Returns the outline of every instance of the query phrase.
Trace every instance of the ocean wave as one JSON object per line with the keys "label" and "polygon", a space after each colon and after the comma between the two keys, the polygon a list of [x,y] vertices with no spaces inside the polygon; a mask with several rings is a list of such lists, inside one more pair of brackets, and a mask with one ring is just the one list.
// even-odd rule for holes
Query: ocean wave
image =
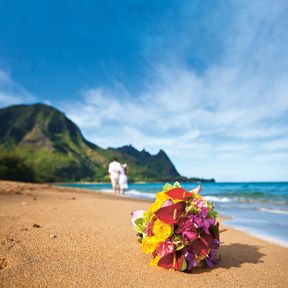
{"label": "ocean wave", "polygon": [[262,201],[263,200],[268,200],[268,201],[272,199],[276,201],[287,202],[288,200],[288,193],[280,193],[260,192],[253,192],[247,191],[249,192],[237,191],[230,191],[232,192],[225,191],[227,192],[221,191],[206,191],[203,189],[202,193],[219,197],[237,198],[241,199],[258,200]]}
{"label": "ocean wave", "polygon": [[281,201],[280,199],[270,198],[260,198],[240,197],[222,196],[216,196],[206,195],[208,196],[203,196],[207,201],[227,203],[230,202],[242,204],[269,204],[277,206],[288,206],[288,202],[286,201]]}
{"label": "ocean wave", "polygon": [[230,202],[232,201],[231,197],[230,199],[227,197],[222,197],[214,196],[206,195],[208,196],[203,196],[203,197],[206,201],[219,202],[223,202],[225,203]]}
{"label": "ocean wave", "polygon": [[114,190],[112,189],[97,189],[97,191],[101,192],[110,193],[114,193]]}
{"label": "ocean wave", "polygon": [[[217,203],[224,205],[224,203],[228,203],[241,204],[255,205],[260,204],[268,204],[276,206],[288,206],[288,201],[281,201],[280,199],[270,198],[254,198],[248,197],[251,195],[244,195],[247,197],[232,195],[233,194],[225,195],[213,195],[202,195],[205,200]],[[125,192],[125,195],[135,198],[151,200],[154,200],[157,194],[153,192],[141,191],[134,189],[130,189]],[[262,211],[267,212],[278,214],[288,214],[288,212],[280,209],[279,210],[274,210],[270,209],[273,211]],[[113,193],[113,189],[105,188],[96,190],[106,193]],[[265,209],[267,208],[262,208]]]}
{"label": "ocean wave", "polygon": [[137,197],[135,198],[150,199],[155,199],[156,195],[155,193],[142,192],[135,189],[130,189],[132,190],[127,190],[125,193],[125,195],[130,196]]}
{"label": "ocean wave", "polygon": [[268,204],[276,206],[287,206],[288,204],[288,202],[286,201],[282,201],[278,199],[272,199],[274,198],[268,199],[257,199],[245,198],[241,197],[239,198],[234,198],[234,201],[243,204]]}
{"label": "ocean wave", "polygon": [[[155,199],[156,195],[155,193],[152,193],[140,191],[135,189],[132,189],[125,192],[126,195],[144,199]],[[208,196],[203,196],[204,199],[208,201],[216,202],[220,202],[225,203],[233,201],[227,197],[221,197],[206,195]]]}
{"label": "ocean wave", "polygon": [[277,214],[279,214],[288,215],[288,211],[277,209],[264,208],[260,208],[257,210],[264,212],[272,213]]}
{"label": "ocean wave", "polygon": [[[125,195],[128,196],[135,198],[144,199],[155,199],[156,195],[155,193],[144,192],[134,189],[130,189],[125,192]],[[97,189],[97,191],[104,193],[114,193],[114,190],[112,189],[102,188],[104,189]]]}

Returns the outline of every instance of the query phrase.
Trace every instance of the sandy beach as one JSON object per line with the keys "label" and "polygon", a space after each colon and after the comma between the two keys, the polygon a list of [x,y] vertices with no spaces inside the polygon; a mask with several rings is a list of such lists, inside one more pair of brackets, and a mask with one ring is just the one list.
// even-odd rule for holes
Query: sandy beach
{"label": "sandy beach", "polygon": [[188,274],[151,267],[149,263],[151,256],[143,254],[130,225],[130,212],[134,209],[146,209],[150,206],[148,202],[70,188],[54,187],[48,185],[28,184],[5,181],[0,181],[0,287],[7,287],[288,287],[288,249],[262,240],[236,230],[221,225],[222,230],[226,227],[227,231],[221,234],[221,262],[213,269],[196,268],[192,274]]}

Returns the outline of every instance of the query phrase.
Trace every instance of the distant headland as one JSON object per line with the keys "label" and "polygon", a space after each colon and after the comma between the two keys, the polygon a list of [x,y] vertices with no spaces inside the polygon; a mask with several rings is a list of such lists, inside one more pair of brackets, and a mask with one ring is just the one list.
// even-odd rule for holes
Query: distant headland
{"label": "distant headland", "polygon": [[215,182],[215,179],[191,178],[181,176],[165,152],[161,148],[155,156],[144,150],[140,151],[129,145],[118,148],[110,148],[104,149],[86,140],[77,125],[67,118],[64,113],[49,105],[39,103],[31,105],[15,105],[0,109],[0,179],[34,182],[52,182],[91,181],[104,182],[109,181],[107,173],[108,163],[116,157],[120,162],[125,163],[129,166],[129,182],[144,181],[148,182],[161,181],[190,181]]}

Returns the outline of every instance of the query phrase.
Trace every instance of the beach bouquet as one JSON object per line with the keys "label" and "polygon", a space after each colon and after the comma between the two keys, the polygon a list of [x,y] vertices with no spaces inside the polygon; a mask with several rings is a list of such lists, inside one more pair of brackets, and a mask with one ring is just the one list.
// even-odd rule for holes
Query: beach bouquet
{"label": "beach bouquet", "polygon": [[182,188],[177,181],[174,185],[166,184],[161,192],[157,193],[155,202],[150,207],[147,211],[141,210],[134,210],[131,214],[131,223],[139,238],[143,252],[146,254],[152,253],[151,265],[185,272],[191,272],[194,267],[199,266],[213,267],[219,261],[218,250],[220,242],[219,239],[219,224],[216,220],[217,213],[214,209],[213,204],[208,202],[200,196],[201,185],[189,192]]}

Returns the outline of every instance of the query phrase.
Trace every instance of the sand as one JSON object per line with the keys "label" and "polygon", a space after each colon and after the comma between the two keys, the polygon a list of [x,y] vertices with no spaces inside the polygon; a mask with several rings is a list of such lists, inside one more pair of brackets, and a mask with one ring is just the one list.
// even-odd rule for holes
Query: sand
{"label": "sand", "polygon": [[288,249],[259,239],[239,231],[229,228],[226,232],[221,234],[222,245],[220,249],[222,260],[214,269],[197,268],[192,274],[170,271],[160,268],[151,267],[149,263],[151,256],[142,253],[129,221],[130,211],[134,209],[146,209],[151,205],[147,202],[98,193],[68,188],[60,188],[47,185],[26,184],[6,181],[0,181],[0,287],[7,287],[288,287]]}

